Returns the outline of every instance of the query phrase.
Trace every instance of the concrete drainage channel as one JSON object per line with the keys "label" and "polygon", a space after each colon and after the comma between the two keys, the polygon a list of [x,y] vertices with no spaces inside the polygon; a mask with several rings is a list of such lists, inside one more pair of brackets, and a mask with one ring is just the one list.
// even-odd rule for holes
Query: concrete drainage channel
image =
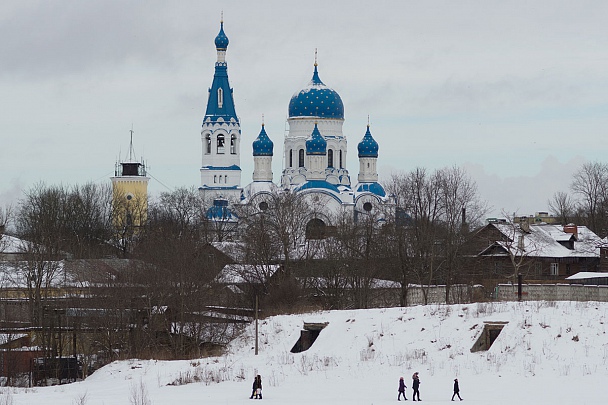
{"label": "concrete drainage channel", "polygon": [[489,350],[492,345],[499,335],[504,327],[509,322],[484,322],[484,328],[482,332],[473,346],[470,350],[472,352],[485,351]]}
{"label": "concrete drainage channel", "polygon": [[308,350],[313,344],[319,335],[322,330],[329,324],[329,322],[319,323],[306,323],[305,321],[303,328],[301,331],[300,337],[291,350],[291,353],[299,353]]}

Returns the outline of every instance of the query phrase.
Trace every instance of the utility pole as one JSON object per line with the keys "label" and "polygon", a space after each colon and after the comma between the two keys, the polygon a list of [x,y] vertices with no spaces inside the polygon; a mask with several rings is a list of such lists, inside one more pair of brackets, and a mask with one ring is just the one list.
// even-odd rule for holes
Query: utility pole
{"label": "utility pole", "polygon": [[258,355],[258,295],[256,292],[255,299],[255,355]]}

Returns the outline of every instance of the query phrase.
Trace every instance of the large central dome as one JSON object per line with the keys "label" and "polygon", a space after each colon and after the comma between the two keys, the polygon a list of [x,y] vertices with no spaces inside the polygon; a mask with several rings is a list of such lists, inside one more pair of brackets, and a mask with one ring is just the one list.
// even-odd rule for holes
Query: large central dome
{"label": "large central dome", "polygon": [[344,108],[343,103],[338,93],[334,90],[328,87],[320,80],[317,69],[316,63],[315,66],[313,76],[308,85],[303,89],[293,95],[289,104],[289,118],[306,117],[312,117],[336,119],[344,119]]}

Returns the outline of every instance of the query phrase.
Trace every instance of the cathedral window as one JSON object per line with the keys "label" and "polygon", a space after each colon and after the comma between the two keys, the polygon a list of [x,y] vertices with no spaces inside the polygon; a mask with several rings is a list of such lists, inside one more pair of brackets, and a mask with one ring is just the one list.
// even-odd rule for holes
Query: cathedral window
{"label": "cathedral window", "polygon": [[306,226],[306,230],[305,231],[307,239],[324,239],[326,236],[326,224],[322,220],[317,218],[314,218],[308,222]]}
{"label": "cathedral window", "polygon": [[214,175],[214,183],[217,183],[217,175]]}
{"label": "cathedral window", "polygon": [[232,134],[231,136],[230,145],[230,153],[232,154],[236,154],[236,135]]}
{"label": "cathedral window", "polygon": [[339,168],[343,168],[343,152],[341,149],[339,152]]}
{"label": "cathedral window", "polygon": [[333,162],[333,151],[332,149],[328,149],[328,167],[333,168],[334,163]]}
{"label": "cathedral window", "polygon": [[205,153],[207,154],[211,154],[211,138],[210,134],[207,134],[205,137],[205,146],[206,144]]}
{"label": "cathedral window", "polygon": [[222,88],[218,88],[218,107],[221,108],[223,107],[223,90]]}
{"label": "cathedral window", "polygon": [[304,167],[304,149],[300,149],[299,152],[299,167]]}
{"label": "cathedral window", "polygon": [[226,174],[224,177],[224,183],[227,183],[228,181],[228,177]]}
{"label": "cathedral window", "polygon": [[290,168],[293,167],[293,150],[290,149],[289,152],[289,166]]}
{"label": "cathedral window", "polygon": [[225,140],[224,135],[218,135],[217,140],[217,153],[220,154],[224,154],[224,146]]}

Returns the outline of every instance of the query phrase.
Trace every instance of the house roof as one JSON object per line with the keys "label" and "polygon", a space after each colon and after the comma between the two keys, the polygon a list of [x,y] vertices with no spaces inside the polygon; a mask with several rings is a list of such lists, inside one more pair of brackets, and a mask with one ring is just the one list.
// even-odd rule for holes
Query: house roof
{"label": "house roof", "polygon": [[604,278],[608,278],[608,272],[579,272],[577,273],[572,275],[566,278],[566,280],[582,280],[587,279]]}
{"label": "house roof", "polygon": [[[136,262],[128,259],[79,259],[77,260],[70,260],[52,261],[46,262],[47,267],[52,268],[52,276],[48,283],[51,288],[78,287],[88,287],[106,284],[118,278],[120,274]],[[24,261],[16,261],[14,262],[0,262],[0,288],[12,288],[23,289],[27,288],[27,283],[28,263]]]}
{"label": "house roof", "polygon": [[214,242],[210,243],[211,246],[219,251],[228,257],[232,260],[236,262],[240,262],[244,260],[245,252],[244,245],[240,242],[230,242],[227,241],[223,242]]}
{"label": "house roof", "polygon": [[[577,235],[563,231],[563,226],[559,225],[547,224],[530,225],[529,229],[523,230],[519,224],[488,224],[494,227],[503,235],[505,240],[497,240],[478,254],[484,256],[506,256],[510,251],[517,255],[525,255],[529,257],[579,258],[584,257],[590,258],[599,257],[599,248],[603,244],[603,240],[585,226],[577,226]],[[572,241],[572,250],[561,243]]]}
{"label": "house roof", "polygon": [[25,252],[26,248],[26,242],[16,237],[4,234],[0,234],[0,254],[10,254],[21,253]]}
{"label": "house roof", "polygon": [[216,277],[215,281],[222,284],[235,284],[258,283],[262,283],[266,281],[276,273],[280,266],[275,264],[271,265],[258,266],[254,265],[228,264],[222,270]]}

